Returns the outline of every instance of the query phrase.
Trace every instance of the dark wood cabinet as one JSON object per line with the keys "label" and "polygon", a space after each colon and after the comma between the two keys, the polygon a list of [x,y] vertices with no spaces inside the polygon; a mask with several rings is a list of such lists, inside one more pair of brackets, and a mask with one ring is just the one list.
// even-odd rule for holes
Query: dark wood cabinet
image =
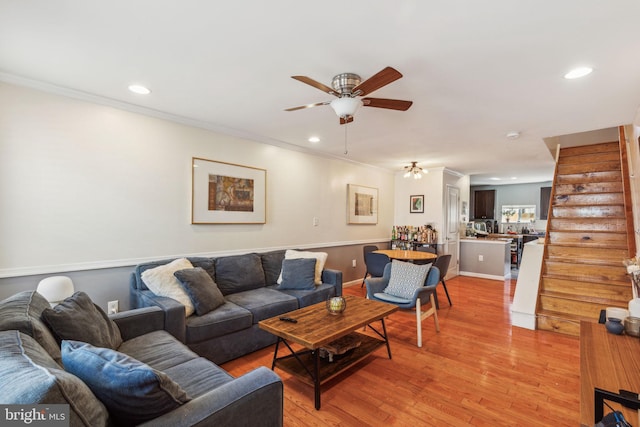
{"label": "dark wood cabinet", "polygon": [[495,217],[494,211],[495,207],[495,190],[478,190],[474,192],[474,219],[494,219]]}
{"label": "dark wood cabinet", "polygon": [[540,220],[547,220],[550,201],[551,191],[551,187],[540,187]]}

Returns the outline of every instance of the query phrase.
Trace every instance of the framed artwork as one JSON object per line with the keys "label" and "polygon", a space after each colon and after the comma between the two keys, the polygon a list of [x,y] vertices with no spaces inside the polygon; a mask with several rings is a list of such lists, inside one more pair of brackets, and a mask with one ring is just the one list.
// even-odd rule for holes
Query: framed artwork
{"label": "framed artwork", "polygon": [[410,198],[410,213],[424,213],[424,195],[411,195]]}
{"label": "framed artwork", "polygon": [[266,170],[257,168],[193,157],[192,162],[192,224],[266,224]]}
{"label": "framed artwork", "polygon": [[348,224],[377,224],[378,220],[378,188],[367,187],[353,184],[348,184],[347,188],[348,200]]}

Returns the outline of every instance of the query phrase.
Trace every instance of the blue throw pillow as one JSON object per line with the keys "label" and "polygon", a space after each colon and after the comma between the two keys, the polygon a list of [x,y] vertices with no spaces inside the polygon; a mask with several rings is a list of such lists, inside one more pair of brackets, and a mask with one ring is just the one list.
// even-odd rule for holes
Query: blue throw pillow
{"label": "blue throw pillow", "polygon": [[296,259],[284,259],[282,265],[282,283],[276,288],[282,290],[288,289],[303,290],[311,290],[315,289],[315,272],[316,258],[298,258]]}
{"label": "blue throw pillow", "polygon": [[127,355],[111,349],[96,347],[83,342],[64,340],[61,346],[62,360],[65,370],[79,377],[103,403],[120,425],[135,425],[155,418],[170,411],[191,400],[183,389],[165,374]]}

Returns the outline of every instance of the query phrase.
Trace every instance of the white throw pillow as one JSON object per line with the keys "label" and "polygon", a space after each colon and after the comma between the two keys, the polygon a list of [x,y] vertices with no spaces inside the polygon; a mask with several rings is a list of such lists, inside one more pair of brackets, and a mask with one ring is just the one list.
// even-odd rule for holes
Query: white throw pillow
{"label": "white throw pillow", "polygon": [[169,297],[176,300],[185,306],[185,311],[187,318],[194,313],[195,308],[190,298],[178,280],[174,275],[176,271],[193,268],[193,265],[185,258],[179,258],[167,264],[150,269],[145,270],[141,275],[141,277],[146,286],[155,294],[161,296]]}
{"label": "white throw pillow", "polygon": [[430,268],[431,264],[420,265],[396,260],[392,260],[391,272],[388,286],[384,289],[384,293],[409,300],[412,299],[416,289],[423,287]]}
{"label": "white throw pillow", "polygon": [[[328,256],[328,253],[324,252],[298,251],[296,250],[287,250],[285,253],[285,259],[316,258],[315,271],[315,276],[314,278],[316,286],[322,284],[322,272]],[[281,284],[282,282],[282,270],[276,283]]]}

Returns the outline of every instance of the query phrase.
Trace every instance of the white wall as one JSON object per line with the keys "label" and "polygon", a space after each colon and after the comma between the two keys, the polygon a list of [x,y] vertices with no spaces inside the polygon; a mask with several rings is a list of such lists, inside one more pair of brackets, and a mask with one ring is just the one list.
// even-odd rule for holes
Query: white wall
{"label": "white wall", "polygon": [[[446,206],[446,185],[451,185],[460,188],[460,203],[466,201],[469,206],[469,176],[462,176],[445,168],[433,168],[420,179],[404,178],[403,173],[396,173],[395,178],[395,225],[406,225],[419,226],[431,223],[438,232],[438,243],[442,243],[445,222]],[[411,195],[425,195],[424,213],[410,213],[409,199]],[[462,214],[461,205],[458,210]]]}
{"label": "white wall", "polygon": [[[421,179],[405,178],[402,172],[395,174],[395,194],[394,211],[395,225],[407,225],[418,226],[428,224],[432,224],[440,234],[442,229],[443,221],[442,197],[443,191],[443,176],[441,170],[430,170],[430,172],[423,175]],[[410,213],[410,195],[424,195],[424,213]]]}
{"label": "white wall", "polygon": [[[0,278],[133,265],[142,260],[193,254],[217,254],[296,246],[318,247],[356,243],[388,238],[393,220],[394,189],[394,174],[340,160],[327,158],[223,135],[174,122],[10,84],[0,84]],[[263,225],[190,225],[192,156],[267,169],[267,223]],[[349,183],[379,188],[379,221],[377,225],[346,225],[346,190]],[[312,217],[319,217],[319,227],[312,226]],[[0,285],[11,285],[13,281],[1,281]]]}

